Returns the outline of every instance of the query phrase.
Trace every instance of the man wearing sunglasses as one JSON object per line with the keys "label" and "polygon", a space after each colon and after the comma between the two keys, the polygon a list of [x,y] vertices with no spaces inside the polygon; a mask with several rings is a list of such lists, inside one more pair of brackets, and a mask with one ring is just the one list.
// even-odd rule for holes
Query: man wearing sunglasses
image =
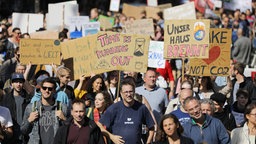
{"label": "man wearing sunglasses", "polygon": [[34,144],[35,143],[48,144],[52,144],[54,139],[54,137],[61,123],[66,120],[67,110],[67,106],[64,104],[57,101],[55,101],[54,96],[56,92],[56,81],[52,78],[47,78],[42,81],[40,90],[41,92],[41,100],[29,104],[26,108],[25,114],[21,128],[22,133],[25,134],[29,134],[30,136],[28,143]]}

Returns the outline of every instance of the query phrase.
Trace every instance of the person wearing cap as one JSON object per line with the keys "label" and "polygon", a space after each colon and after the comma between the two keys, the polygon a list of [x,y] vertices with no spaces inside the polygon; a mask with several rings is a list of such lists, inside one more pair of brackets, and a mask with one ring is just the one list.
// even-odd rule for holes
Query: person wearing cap
{"label": "person wearing cap", "polygon": [[220,93],[215,93],[213,94],[212,94],[210,98],[213,102],[215,107],[215,111],[213,115],[213,117],[217,118],[222,121],[222,122],[226,129],[230,132],[235,128],[236,128],[236,122],[234,117],[229,106],[225,106],[224,108],[224,105],[226,101],[226,96],[224,94]]}
{"label": "person wearing cap", "polygon": [[26,140],[27,136],[21,134],[20,127],[22,123],[22,121],[26,106],[29,104],[31,97],[26,91],[23,87],[23,85],[25,81],[23,74],[19,73],[13,73],[11,77],[11,84],[12,88],[11,91],[4,95],[4,97],[2,103],[3,106],[7,107],[10,111],[12,117],[13,125],[13,137],[11,143],[19,144]]}

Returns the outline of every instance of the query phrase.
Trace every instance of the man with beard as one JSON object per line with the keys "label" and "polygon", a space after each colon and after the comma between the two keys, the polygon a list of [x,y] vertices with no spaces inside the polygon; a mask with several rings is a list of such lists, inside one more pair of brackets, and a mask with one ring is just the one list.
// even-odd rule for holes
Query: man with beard
{"label": "man with beard", "polygon": [[226,144],[230,143],[230,138],[228,133],[221,121],[206,114],[202,114],[201,108],[200,105],[199,100],[194,97],[188,97],[188,98],[184,100],[184,105],[186,110],[189,114],[191,118],[191,120],[185,124],[183,125],[184,129],[184,136],[191,138],[194,142],[194,143],[198,143],[217,144],[215,143],[222,144]]}
{"label": "man with beard", "polygon": [[11,77],[11,84],[12,88],[10,92],[9,92],[5,95],[4,96],[2,103],[2,105],[6,107],[10,110],[11,116],[12,116],[14,137],[11,139],[10,143],[21,144],[25,139],[26,141],[26,137],[21,135],[20,126],[21,126],[24,113],[26,106],[29,104],[31,97],[24,89],[23,87],[25,80],[22,73],[13,73]]}
{"label": "man with beard", "polygon": [[243,89],[248,91],[249,95],[249,100],[254,101],[256,101],[256,97],[252,95],[253,89],[252,85],[253,86],[252,80],[249,76],[248,78],[244,76],[245,65],[241,63],[237,62],[233,62],[231,65],[231,74],[234,79],[232,81],[232,86],[231,95],[228,102],[231,106],[236,100],[236,94],[238,90],[239,89]]}
{"label": "man with beard", "polygon": [[42,83],[40,88],[41,94],[41,99],[32,103],[29,104],[26,108],[21,128],[22,133],[30,136],[28,143],[29,144],[53,144],[54,138],[55,135],[61,123],[66,120],[67,110],[67,106],[64,104],[57,101],[55,101],[54,96],[56,92],[56,81],[52,78],[47,78],[42,81]]}

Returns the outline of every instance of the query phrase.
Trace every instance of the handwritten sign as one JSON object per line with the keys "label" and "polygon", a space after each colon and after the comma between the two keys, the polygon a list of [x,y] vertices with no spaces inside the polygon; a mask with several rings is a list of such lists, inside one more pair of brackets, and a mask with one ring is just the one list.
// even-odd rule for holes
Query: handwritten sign
{"label": "handwritten sign", "polygon": [[164,42],[158,41],[150,41],[148,56],[148,67],[159,68],[164,68],[165,66],[165,60],[163,56]]}
{"label": "handwritten sign", "polygon": [[101,15],[99,17],[99,21],[101,25],[101,28],[105,29],[109,29],[113,27],[114,23],[114,18],[113,17],[109,17]]}
{"label": "handwritten sign", "polygon": [[209,33],[210,21],[208,20],[168,20],[170,21],[165,21],[164,46],[164,56],[166,59],[173,58],[208,58],[209,56]]}
{"label": "handwritten sign", "polygon": [[125,27],[126,33],[133,34],[142,34],[154,36],[154,30],[153,19],[141,19],[139,20],[132,21],[128,21],[125,23]]}
{"label": "handwritten sign", "polygon": [[163,13],[164,13],[164,18],[165,20],[182,19],[196,19],[196,15],[194,2],[191,2],[181,5],[166,9],[165,9]]}
{"label": "handwritten sign", "polygon": [[209,58],[203,59],[190,59],[189,66],[189,73],[190,75],[205,76],[225,76],[229,75],[230,61],[231,34],[231,30],[227,29],[220,29],[216,28],[214,29],[210,29],[210,43]]}
{"label": "handwritten sign", "polygon": [[91,51],[88,44],[88,40],[87,37],[81,37],[83,38],[72,39],[74,40],[67,41],[61,44],[61,49],[64,59],[70,59],[74,60],[70,62],[74,65],[69,66],[67,66],[73,70],[74,79],[79,79],[79,77],[83,74],[87,75],[85,76],[90,76],[91,72],[90,68],[89,70],[90,64]]}
{"label": "handwritten sign", "polygon": [[26,64],[27,64],[30,62],[32,62],[32,64],[52,64],[52,63],[56,64],[60,64],[60,42],[57,40],[46,40],[28,39],[21,39],[20,44],[20,59],[21,63]]}
{"label": "handwritten sign", "polygon": [[110,8],[109,6],[110,11],[118,12],[119,11],[120,1],[121,0],[111,0],[110,3]]}
{"label": "handwritten sign", "polygon": [[94,50],[94,54],[92,54],[96,57],[92,59],[95,59],[94,66],[96,69],[104,69],[121,70],[125,70],[141,72],[145,72],[147,68],[148,64],[148,50],[150,38],[151,37],[143,35],[123,34],[111,32],[99,32],[97,38],[97,46]]}

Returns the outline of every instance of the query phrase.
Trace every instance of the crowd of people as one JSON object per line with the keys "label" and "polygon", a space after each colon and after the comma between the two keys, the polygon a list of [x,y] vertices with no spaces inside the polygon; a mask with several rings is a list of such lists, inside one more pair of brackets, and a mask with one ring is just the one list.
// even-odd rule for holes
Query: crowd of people
{"label": "crowd of people", "polygon": [[[0,27],[0,56],[1,60],[0,73],[0,144],[74,144],[109,144],[113,143],[118,144],[148,144],[152,143],[163,144],[186,144],[197,143],[220,144],[254,144],[256,140],[256,78],[246,77],[244,73],[246,65],[251,67],[252,55],[255,51],[256,17],[256,5],[253,1],[253,11],[248,10],[244,13],[239,10],[232,12],[219,9],[220,17],[208,17],[211,21],[211,27],[232,29],[232,46],[229,76],[225,77],[226,83],[219,85],[215,80],[220,76],[192,76],[186,73],[182,77],[182,63],[180,59],[166,60],[165,68],[148,68],[145,73],[115,70],[99,74],[92,74],[89,78],[82,74],[78,80],[71,81],[72,72],[63,61],[61,65],[34,65],[33,61],[28,64],[20,63],[19,41],[23,38],[30,38],[29,33],[22,33],[19,27],[13,28],[11,19],[2,19]],[[154,21],[155,36],[151,37],[151,40],[164,41],[164,21],[162,12],[157,12],[157,17]],[[105,13],[116,18],[114,26],[110,31],[121,32],[126,21],[134,21],[135,17],[127,17],[121,13]],[[69,40],[68,29],[64,29],[59,34],[59,40],[64,43]],[[97,8],[92,8],[90,17],[91,21],[98,21],[99,12]],[[146,13],[142,10],[141,19],[146,18]],[[202,19],[203,15],[197,12],[197,18]],[[51,71],[45,68],[51,66]]]}

